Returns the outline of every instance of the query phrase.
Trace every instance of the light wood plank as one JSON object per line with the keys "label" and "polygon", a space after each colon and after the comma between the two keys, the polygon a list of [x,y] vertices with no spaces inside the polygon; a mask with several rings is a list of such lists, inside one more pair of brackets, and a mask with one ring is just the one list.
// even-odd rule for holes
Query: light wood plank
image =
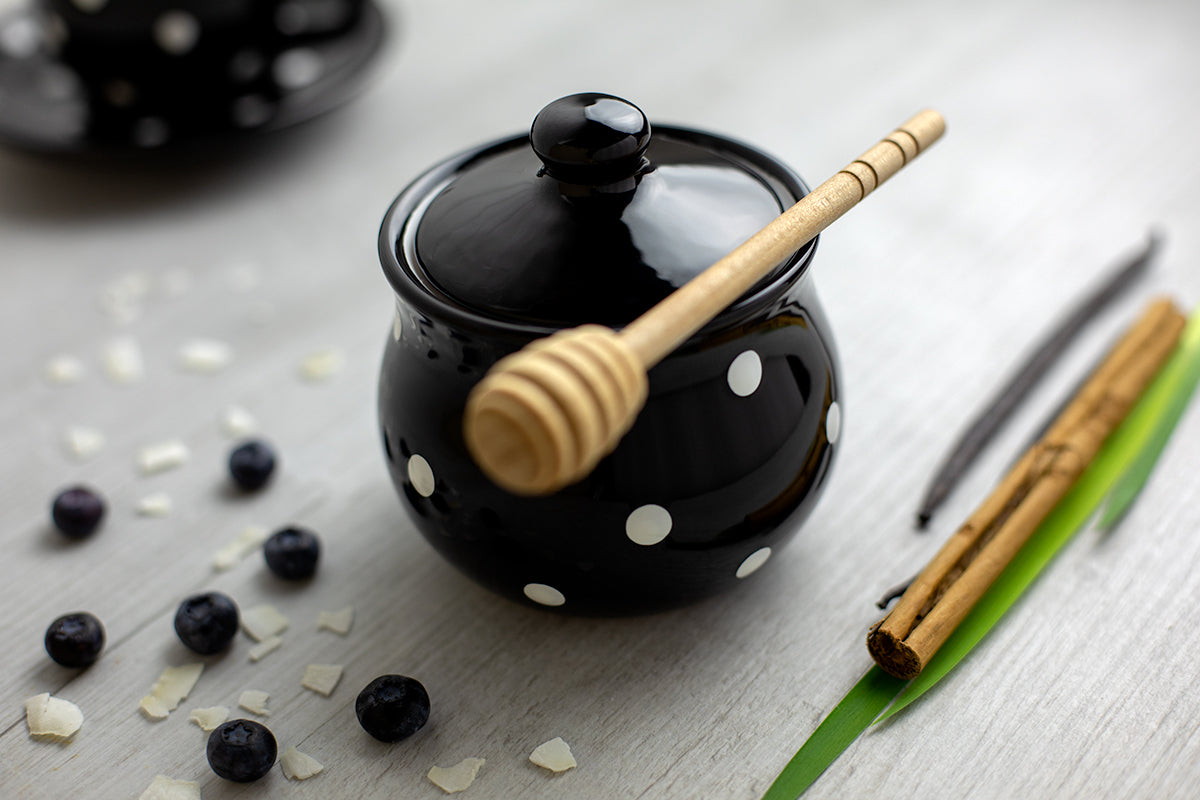
{"label": "light wood plank", "polygon": [[[370,92],[332,118],[265,143],[247,156],[132,173],[101,165],[57,164],[0,152],[0,431],[0,796],[135,798],[157,773],[201,781],[205,797],[441,797],[424,772],[475,755],[489,760],[466,798],[756,798],[870,662],[862,643],[880,591],[917,570],[977,502],[1039,420],[1154,290],[1200,301],[1200,165],[1194,157],[1200,77],[1195,3],[1106,4],[1014,2],[982,6],[933,0],[885,5],[697,1],[688,7],[613,0],[600,16],[578,3],[388,2],[400,33]],[[738,593],[678,612],[631,620],[566,619],[502,602],[458,575],[412,532],[388,483],[374,425],[374,382],[393,307],[374,254],[376,229],[390,199],[424,167],[458,149],[526,127],[540,106],[564,93],[606,90],[636,101],[653,119],[727,132],[772,152],[817,180],[919,107],[937,107],[950,125],[943,143],[822,236],[813,274],[837,331],[848,395],[842,449],[826,495],[798,538]],[[1200,647],[1190,624],[1200,550],[1200,416],[1192,410],[1131,517],[1110,536],[1084,532],[968,661],[930,697],[855,743],[808,796],[1189,796],[1200,774],[1200,690],[1192,678]],[[921,537],[909,529],[923,484],[964,419],[1054,314],[1153,224],[1166,233],[1165,255],[1143,287],[1092,329]],[[252,665],[243,636],[229,655],[211,660],[193,695],[163,724],[142,720],[135,706],[164,665],[188,658],[170,630],[174,607],[186,593],[210,587],[229,592],[245,607],[271,601],[292,619],[283,648]],[[185,718],[192,706],[230,705],[249,687],[270,692],[274,733],[326,764],[323,775],[289,784],[278,771],[250,788],[220,782],[203,763],[203,734]],[[309,523],[326,541],[326,557],[314,584],[295,592],[267,578],[257,558],[215,575],[208,559],[246,523],[278,524]],[[381,746],[358,729],[351,702],[370,678],[393,670],[421,678],[434,698],[431,724],[407,743]],[[278,482],[260,497],[236,500],[222,491],[226,440],[216,418],[228,402],[252,410],[283,456]],[[46,623],[79,607],[95,611],[109,628],[109,652],[79,676],[50,664],[40,646]],[[56,488],[80,479],[102,486],[113,506],[106,528],[91,541],[65,548],[46,530],[47,507]],[[21,702],[44,690],[80,704],[85,728],[66,747],[29,741]],[[120,329],[97,305],[102,288],[130,271],[148,274],[154,287],[141,318]],[[113,387],[99,368],[102,343],[126,331],[145,349],[147,377],[137,386]],[[236,359],[217,376],[184,375],[174,364],[178,345],[200,335],[230,342]],[[180,470],[144,479],[133,467],[137,447],[173,435],[186,440],[193,458]],[[305,385],[296,374],[305,353],[329,345],[346,351],[345,369],[325,385]],[[532,747],[557,735],[569,741],[581,766],[555,778],[526,762]],[[99,427],[108,443],[90,463],[71,462],[59,440],[72,423]],[[89,372],[78,386],[49,386],[40,375],[47,358],[62,351],[82,358]],[[345,676],[330,699],[298,686],[308,662],[345,663]],[[313,629],[317,612],[355,604],[356,625],[346,638]],[[136,518],[135,501],[161,489],[176,501],[168,519]],[[191,289],[171,299],[160,284],[178,268],[192,276]],[[261,283],[242,293],[231,282],[239,264],[253,263]]]}

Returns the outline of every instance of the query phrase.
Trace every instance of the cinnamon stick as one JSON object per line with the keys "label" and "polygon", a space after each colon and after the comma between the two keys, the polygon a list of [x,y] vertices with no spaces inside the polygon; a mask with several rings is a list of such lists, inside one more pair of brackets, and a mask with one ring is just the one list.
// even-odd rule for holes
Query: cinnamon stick
{"label": "cinnamon stick", "polygon": [[1110,434],[1119,425],[1175,347],[1187,319],[1168,299],[1156,300],[1117,344],[1041,439],[1033,445],[911,584],[890,613],[872,628],[866,643],[872,656],[885,672],[909,680],[919,673],[1047,515],[1075,483]]}

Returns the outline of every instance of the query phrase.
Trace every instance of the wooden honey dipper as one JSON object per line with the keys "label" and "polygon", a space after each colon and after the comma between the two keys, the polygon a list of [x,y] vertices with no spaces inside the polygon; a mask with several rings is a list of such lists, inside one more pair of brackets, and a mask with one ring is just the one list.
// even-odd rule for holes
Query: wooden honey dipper
{"label": "wooden honey dipper", "polygon": [[799,249],[943,135],[946,123],[936,111],[926,110],[918,113],[744,242],[618,332],[597,324],[563,330],[534,342],[497,362],[469,395],[463,420],[466,444],[477,464],[493,482],[517,495],[547,495],[586,476],[631,427],[648,394],[647,371],[747,291],[780,262]]}

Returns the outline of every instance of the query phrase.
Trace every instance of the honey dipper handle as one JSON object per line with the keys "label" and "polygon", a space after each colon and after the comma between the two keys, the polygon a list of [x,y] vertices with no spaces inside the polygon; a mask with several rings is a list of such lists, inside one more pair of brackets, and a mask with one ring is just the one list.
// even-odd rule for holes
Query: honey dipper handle
{"label": "honey dipper handle", "polygon": [[926,109],[907,121],[727,255],[628,325],[619,335],[625,345],[636,354],[647,370],[659,362],[784,260],[830,225],[944,134],[945,122],[939,113]]}
{"label": "honey dipper handle", "polygon": [[464,414],[464,441],[479,466],[496,484],[519,495],[545,495],[584,478],[630,429],[648,394],[647,371],[778,264],[818,234],[942,135],[945,123],[935,111],[919,113],[726,256],[617,333],[610,328],[592,325],[566,330],[536,341],[496,363],[469,395]]}

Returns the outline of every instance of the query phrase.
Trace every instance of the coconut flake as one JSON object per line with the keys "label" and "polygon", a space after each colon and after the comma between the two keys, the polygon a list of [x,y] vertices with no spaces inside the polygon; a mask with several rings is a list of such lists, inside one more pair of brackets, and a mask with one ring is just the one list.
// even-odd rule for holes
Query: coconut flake
{"label": "coconut flake", "polygon": [[48,693],[43,693],[27,699],[25,703],[27,728],[31,737],[64,741],[68,740],[81,728],[84,718],[81,710],[74,703],[52,696]]}
{"label": "coconut flake", "polygon": [[534,749],[528,759],[536,765],[557,773],[565,771],[576,767],[577,765],[569,746],[560,736],[543,743]]}
{"label": "coconut flake", "polygon": [[199,783],[195,781],[174,780],[163,775],[157,775],[138,800],[201,800]]}
{"label": "coconut flake", "polygon": [[318,630],[327,630],[344,636],[349,632],[352,626],[354,617],[354,609],[352,605],[333,612],[319,611],[315,625]]}
{"label": "coconut flake", "polygon": [[457,764],[448,768],[435,766],[430,769],[427,776],[430,781],[447,793],[457,793],[465,790],[473,783],[479,771],[486,762],[483,758],[465,758]]}
{"label": "coconut flake", "polygon": [[250,648],[249,653],[249,659],[253,662],[257,662],[281,646],[283,640],[278,636],[269,636]]}
{"label": "coconut flake", "polygon": [[99,452],[105,444],[105,436],[97,429],[85,426],[71,426],[64,432],[64,443],[67,450],[74,459],[81,461],[87,460]]}
{"label": "coconut flake", "polygon": [[327,380],[337,374],[343,368],[345,359],[343,351],[339,348],[329,347],[312,352],[301,361],[300,368],[300,376],[306,380],[316,382]]}
{"label": "coconut flake", "polygon": [[152,695],[149,695],[142,698],[139,704],[139,708],[145,717],[152,721],[160,721],[167,718],[172,709],[162,700]]}
{"label": "coconut flake", "polygon": [[245,690],[240,695],[238,701],[238,706],[254,714],[262,716],[269,716],[269,711],[267,707],[269,696],[267,692],[259,690]]}
{"label": "coconut flake", "polygon": [[246,556],[261,546],[270,535],[268,530],[260,526],[251,525],[244,528],[235,539],[220,548],[214,556],[213,567],[215,571],[224,571],[230,569]]}
{"label": "coconut flake", "polygon": [[137,460],[140,471],[144,475],[150,475],[178,467],[185,463],[191,455],[187,446],[181,440],[173,439],[146,446],[139,451]]}
{"label": "coconut flake", "polygon": [[262,642],[269,637],[275,636],[287,629],[289,622],[288,618],[278,611],[273,605],[264,604],[249,609],[241,615],[241,627],[249,636],[257,642]]}
{"label": "coconut flake", "polygon": [[153,721],[159,721],[166,718],[193,689],[204,667],[204,663],[191,663],[176,667],[166,667],[151,688],[150,694],[141,699],[139,706],[144,716]]}
{"label": "coconut flake", "polygon": [[79,382],[83,378],[85,370],[82,361],[72,355],[60,354],[49,359],[45,366],[44,374],[48,381],[55,384],[71,384]]}
{"label": "coconut flake", "polygon": [[155,517],[166,517],[171,513],[173,505],[170,496],[164,492],[158,492],[146,496],[139,500],[136,506],[136,511],[140,516]]}
{"label": "coconut flake", "polygon": [[331,695],[340,679],[343,671],[342,665],[319,664],[309,664],[306,668],[301,681],[302,686],[327,697]]}
{"label": "coconut flake", "polygon": [[144,376],[144,363],[140,347],[134,338],[127,336],[123,336],[112,339],[108,342],[104,349],[102,357],[105,372],[112,381],[119,384],[128,384],[140,381]]}
{"label": "coconut flake", "polygon": [[229,708],[222,706],[214,706],[216,707],[196,708],[190,712],[188,720],[199,726],[203,731],[210,732],[227,720],[229,715]]}
{"label": "coconut flake", "polygon": [[323,771],[323,765],[312,757],[299,751],[293,745],[280,755],[280,765],[285,777],[291,780],[306,780]]}
{"label": "coconut flake", "polygon": [[196,339],[183,343],[178,352],[179,365],[184,369],[196,373],[211,373],[218,372],[229,364],[233,356],[232,348],[227,343],[215,340],[205,339]]}
{"label": "coconut flake", "polygon": [[220,425],[224,433],[230,437],[242,437],[254,432],[258,426],[256,419],[246,409],[232,404],[224,410],[220,417]]}

